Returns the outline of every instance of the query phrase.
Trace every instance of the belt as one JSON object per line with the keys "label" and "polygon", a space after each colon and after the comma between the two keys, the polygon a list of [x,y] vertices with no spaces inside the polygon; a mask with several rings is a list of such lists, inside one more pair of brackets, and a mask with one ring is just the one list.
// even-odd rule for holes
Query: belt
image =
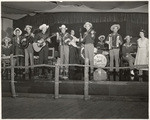
{"label": "belt", "polygon": [[114,49],[119,49],[119,47],[113,47],[109,50]]}

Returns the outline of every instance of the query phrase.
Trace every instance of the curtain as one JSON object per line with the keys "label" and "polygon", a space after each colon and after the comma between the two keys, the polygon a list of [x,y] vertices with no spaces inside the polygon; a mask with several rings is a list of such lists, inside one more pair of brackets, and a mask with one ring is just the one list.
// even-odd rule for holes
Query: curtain
{"label": "curtain", "polygon": [[[121,28],[119,31],[119,35],[120,33],[123,38],[128,34],[133,36],[134,37],[139,37],[139,32],[141,28],[145,29],[148,33],[148,14],[144,13],[43,13],[41,14],[37,14],[34,16],[27,16],[18,20],[15,20],[14,23],[14,28],[19,27],[21,30],[25,30],[24,29],[25,25],[32,25],[34,30],[35,29],[38,28],[40,25],[44,23],[50,25],[50,33],[58,32],[59,30],[59,26],[63,24],[64,24],[68,27],[68,31],[69,33],[71,29],[75,30],[77,38],[78,36],[79,38],[79,29],[82,28],[83,32],[82,30],[82,34],[85,30],[83,27],[84,23],[88,21],[92,23],[95,31],[96,31],[96,41],[97,43],[97,38],[98,36],[103,34],[107,37],[108,34],[111,33],[110,29],[111,25],[116,23],[120,24]],[[53,43],[56,44],[55,40]],[[23,35],[24,33],[24,31],[23,31]]]}

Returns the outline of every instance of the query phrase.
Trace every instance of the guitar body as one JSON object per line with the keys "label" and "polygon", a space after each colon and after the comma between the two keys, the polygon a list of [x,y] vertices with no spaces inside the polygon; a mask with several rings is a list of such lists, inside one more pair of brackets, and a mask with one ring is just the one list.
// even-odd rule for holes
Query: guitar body
{"label": "guitar body", "polygon": [[35,42],[33,44],[33,49],[37,52],[39,52],[46,44],[46,42],[42,43],[43,44]]}
{"label": "guitar body", "polygon": [[[25,49],[29,46],[30,41],[34,42],[33,41],[33,34],[38,30],[40,29],[34,29],[34,31],[29,35],[24,37],[21,41],[21,46],[24,50]],[[32,35],[31,36],[31,34],[32,34]],[[27,40],[24,40],[25,39]]]}
{"label": "guitar body", "polygon": [[[26,37],[21,40],[21,46],[24,50],[25,49],[29,46],[29,42],[32,38],[29,36]],[[24,42],[23,39],[26,39]]]}
{"label": "guitar body", "polygon": [[26,41],[24,41],[21,43],[21,47],[24,49],[26,49],[29,45],[30,44]]}
{"label": "guitar body", "polygon": [[56,33],[51,36],[50,37],[49,36],[47,37],[41,41],[40,39],[39,42],[34,42],[33,45],[33,49],[37,52],[39,52],[46,44],[46,40],[49,38],[51,39],[52,37],[56,36]]}

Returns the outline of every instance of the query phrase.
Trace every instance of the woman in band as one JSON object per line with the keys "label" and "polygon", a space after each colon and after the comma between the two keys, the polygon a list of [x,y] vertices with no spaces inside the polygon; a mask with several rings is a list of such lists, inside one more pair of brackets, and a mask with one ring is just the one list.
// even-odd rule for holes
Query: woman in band
{"label": "woman in band", "polygon": [[140,37],[137,41],[138,44],[138,48],[135,61],[135,65],[148,65],[148,52],[149,48],[148,50],[149,46],[148,40],[149,42],[148,38],[145,37],[146,32],[144,32],[146,31],[142,29],[139,34],[140,36]]}
{"label": "woman in band", "polygon": [[[61,64],[69,64],[69,42],[73,39],[70,35],[70,34],[66,32],[67,29],[65,25],[60,26],[59,28],[61,31],[61,33],[57,34],[57,40],[58,40],[60,44],[59,43],[60,47],[60,58]],[[64,76],[62,77],[65,77],[65,79],[68,79],[68,66],[64,67],[62,67],[60,71],[62,76],[63,74]]]}
{"label": "woman in band", "polygon": [[[75,37],[75,31],[73,30],[71,30],[71,37],[73,38],[69,43],[69,63],[72,64],[79,64],[79,55],[78,48],[79,48],[76,44],[76,42],[79,42],[79,39]],[[75,66],[71,66],[69,67],[70,69],[71,74],[72,73],[70,77],[73,77],[73,73],[75,72],[76,68]]]}
{"label": "woman in band", "polygon": [[116,24],[112,25],[110,29],[111,29],[112,33],[108,35],[108,36],[106,40],[106,42],[109,46],[110,58],[110,72],[114,71],[113,70],[114,62],[114,58],[115,60],[116,72],[119,72],[119,56],[120,46],[123,42],[122,43],[122,38],[120,34],[118,34],[118,30],[120,29],[120,25],[119,24]]}
{"label": "woman in band", "polygon": [[[85,45],[85,60],[87,57],[89,61],[91,66],[95,65],[94,64],[94,44],[95,36],[95,32],[96,31],[92,30],[92,24],[90,22],[86,22],[84,25],[84,27],[87,31],[84,33],[82,41]],[[93,67],[91,67],[91,71],[90,69],[91,72],[91,76],[93,73]]]}
{"label": "woman in band", "polygon": [[[122,56],[123,54],[122,58],[128,62],[130,67],[133,67],[135,59],[131,54],[132,52],[133,54],[133,46],[130,42],[132,37],[128,35],[124,38],[126,41],[123,45],[122,48]],[[133,74],[134,76],[134,72],[132,68],[130,72],[132,76]]]}
{"label": "woman in band", "polygon": [[[33,44],[34,40],[34,34],[30,31],[32,30],[32,26],[28,25],[27,24],[24,30],[27,32],[24,36],[24,39],[23,38],[22,43],[23,41],[24,40],[25,42],[26,40],[27,47],[24,49],[25,53],[25,66],[28,66],[30,61],[30,65],[34,65],[34,60],[33,56],[34,52],[32,44]],[[27,67],[25,70],[26,77],[28,78],[29,73],[29,69]],[[33,69],[35,68],[31,68],[31,77],[33,74]]]}
{"label": "woman in band", "polygon": [[[39,52],[39,64],[48,64],[48,49],[49,51],[48,46],[48,41],[50,44],[51,40],[52,39],[48,38],[49,36],[49,32],[48,31],[49,25],[43,24],[40,26],[39,25],[39,29],[42,31],[36,35],[35,38],[35,42],[40,43],[42,43],[44,45],[45,42],[45,46],[43,46],[41,50]],[[44,72],[46,76],[44,77],[48,77],[48,69],[47,68],[43,69],[41,69],[40,67],[39,72],[39,77],[42,77],[42,70],[44,70]]]}
{"label": "woman in band", "polygon": [[71,30],[71,37],[74,38],[70,41],[72,42],[69,42],[70,47],[69,48],[69,52],[70,50],[69,55],[69,63],[72,64],[78,64],[79,62],[78,48],[79,48],[76,44],[76,42],[79,42],[79,39],[74,36],[75,35],[75,31],[73,30]]}

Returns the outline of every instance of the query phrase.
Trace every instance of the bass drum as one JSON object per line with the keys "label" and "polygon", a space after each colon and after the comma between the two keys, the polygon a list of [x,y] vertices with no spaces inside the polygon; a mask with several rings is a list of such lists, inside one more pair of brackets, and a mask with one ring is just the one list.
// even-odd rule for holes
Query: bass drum
{"label": "bass drum", "polygon": [[107,61],[106,57],[102,54],[98,54],[94,56],[94,65],[99,67],[103,68],[107,65]]}
{"label": "bass drum", "polygon": [[[81,56],[84,60],[85,58],[85,48],[83,47],[81,47]],[[94,54],[98,53],[97,52],[97,48],[94,47]]]}

